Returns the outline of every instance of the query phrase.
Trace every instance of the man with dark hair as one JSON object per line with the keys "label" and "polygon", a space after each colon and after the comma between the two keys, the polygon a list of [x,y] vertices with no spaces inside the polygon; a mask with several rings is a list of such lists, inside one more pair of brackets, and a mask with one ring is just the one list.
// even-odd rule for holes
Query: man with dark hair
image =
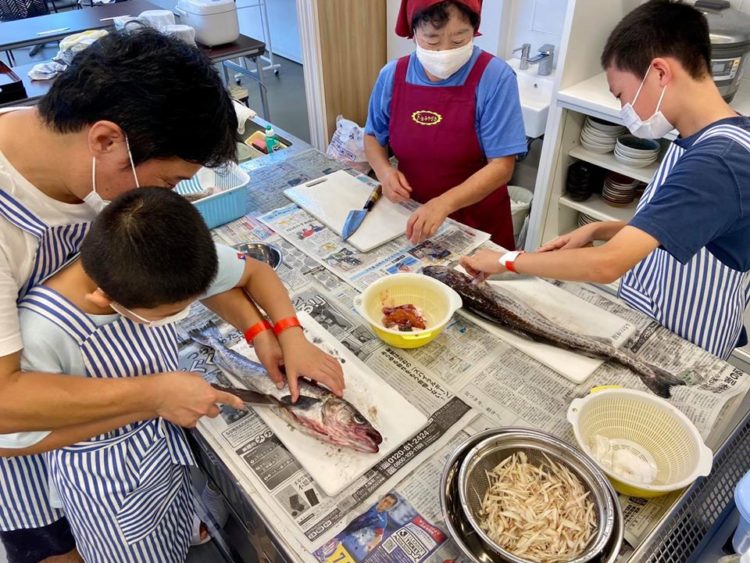
{"label": "man with dark hair", "polygon": [[[0,345],[0,433],[16,433],[0,437],[0,448],[20,450],[33,444],[33,433],[137,414],[144,418],[160,417],[178,425],[192,427],[201,416],[218,416],[217,402],[242,407],[238,398],[215,390],[196,374],[170,370],[155,377],[111,378],[74,378],[52,373],[22,371],[20,361],[24,344],[19,327],[17,304],[31,288],[52,275],[76,254],[92,220],[113,198],[142,184],[171,188],[204,165],[218,165],[234,159],[237,122],[230,99],[210,61],[196,48],[152,30],[110,33],[76,56],[69,68],[57,79],[39,107],[0,110]],[[322,382],[339,394],[343,389],[343,375],[336,361],[307,342],[299,327],[289,323],[278,338],[269,329],[258,332],[255,344],[259,357],[279,386],[284,384],[279,365],[283,361],[293,398],[297,396],[296,378],[302,374]],[[245,292],[256,295],[260,286],[277,278],[225,246],[215,250],[233,259],[217,276],[216,293],[206,304],[241,331],[266,322]],[[26,558],[14,559],[10,563],[42,560],[71,551],[70,533],[59,512],[28,510],[22,517],[8,509],[4,491],[0,491],[0,539],[5,543],[18,540],[19,546],[39,548]],[[274,313],[261,303],[272,318],[285,319],[295,312],[281,284],[268,300]],[[2,462],[21,479],[44,470],[22,457]]]}
{"label": "man with dark hair", "polygon": [[[738,115],[722,98],[710,73],[710,42],[707,22],[701,12],[691,6],[667,0],[652,0],[631,11],[612,32],[601,56],[611,92],[622,102],[621,119],[635,136],[658,139],[676,128],[680,136],[670,147],[630,222],[601,222],[589,224],[544,245],[534,254],[482,252],[461,261],[473,275],[484,275],[507,270],[551,278],[609,283],[622,277],[619,294],[628,304],[652,317],[672,331],[726,360],[734,349],[748,342],[742,318],[750,297],[750,119]],[[597,240],[608,242],[598,247],[584,248]]]}

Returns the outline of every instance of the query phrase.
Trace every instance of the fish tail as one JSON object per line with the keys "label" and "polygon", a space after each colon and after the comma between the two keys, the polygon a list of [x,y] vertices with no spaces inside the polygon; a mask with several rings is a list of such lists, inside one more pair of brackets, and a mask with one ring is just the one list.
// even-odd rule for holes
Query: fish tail
{"label": "fish tail", "polygon": [[210,323],[200,329],[194,329],[189,332],[189,336],[195,341],[204,346],[216,349],[221,343],[221,335],[216,324]]}
{"label": "fish tail", "polygon": [[686,383],[671,373],[661,368],[645,362],[640,362],[639,376],[643,383],[655,394],[663,398],[671,398],[671,388],[674,386],[685,385]]}

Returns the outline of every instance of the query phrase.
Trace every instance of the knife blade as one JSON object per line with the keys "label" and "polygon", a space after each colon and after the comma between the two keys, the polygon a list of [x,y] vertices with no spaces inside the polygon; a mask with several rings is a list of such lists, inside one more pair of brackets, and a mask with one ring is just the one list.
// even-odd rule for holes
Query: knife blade
{"label": "knife blade", "polygon": [[279,398],[270,395],[247,389],[234,387],[234,386],[229,387],[211,383],[211,386],[217,390],[235,395],[247,404],[254,406],[276,407],[281,406],[293,406],[297,408],[306,409],[311,407],[320,402],[318,398],[301,395],[295,403],[292,403],[290,394]]}
{"label": "knife blade", "polygon": [[351,237],[361,225],[369,211],[374,207],[375,203],[379,200],[382,195],[382,186],[380,185],[373,190],[364,205],[362,209],[356,210],[351,210],[348,214],[342,229],[342,239],[345,241]]}

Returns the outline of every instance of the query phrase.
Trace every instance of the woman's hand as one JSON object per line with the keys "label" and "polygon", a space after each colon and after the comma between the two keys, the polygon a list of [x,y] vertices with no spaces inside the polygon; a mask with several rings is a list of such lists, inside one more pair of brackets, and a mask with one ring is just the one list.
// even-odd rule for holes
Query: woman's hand
{"label": "woman's hand", "polygon": [[389,169],[378,178],[383,188],[383,194],[391,201],[395,203],[399,203],[407,201],[411,198],[412,189],[403,173],[393,167],[389,166]]}
{"label": "woman's hand", "polygon": [[406,230],[406,236],[412,244],[418,244],[433,236],[437,231],[451,212],[451,210],[441,201],[439,197],[436,197],[424,204],[412,214],[407,223]]}

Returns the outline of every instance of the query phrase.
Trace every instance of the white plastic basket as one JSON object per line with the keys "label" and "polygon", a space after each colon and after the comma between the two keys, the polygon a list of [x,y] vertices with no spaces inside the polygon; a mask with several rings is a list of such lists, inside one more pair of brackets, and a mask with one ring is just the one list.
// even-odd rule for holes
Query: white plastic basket
{"label": "white plastic basket", "polygon": [[[653,497],[684,488],[699,477],[708,475],[711,470],[713,455],[710,449],[705,446],[697,429],[685,415],[667,401],[646,392],[622,388],[597,391],[582,399],[574,399],[569,408],[567,417],[573,428],[576,440],[583,451],[594,459],[611,480],[616,490],[624,494],[641,497]],[[612,472],[598,462],[592,452],[594,438],[598,435],[602,436],[655,465],[657,470],[654,482],[647,484],[631,480]]]}

